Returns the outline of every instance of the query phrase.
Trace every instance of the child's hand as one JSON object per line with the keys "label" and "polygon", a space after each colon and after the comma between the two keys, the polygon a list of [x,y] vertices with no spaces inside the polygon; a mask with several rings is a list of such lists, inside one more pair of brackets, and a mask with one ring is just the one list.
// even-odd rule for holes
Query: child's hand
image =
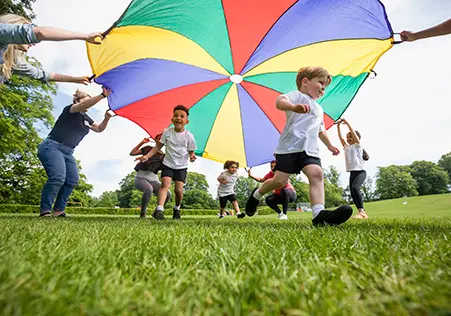
{"label": "child's hand", "polygon": [[310,111],[310,106],[305,104],[296,104],[293,109],[292,111],[296,113],[302,114],[309,113]]}
{"label": "child's hand", "polygon": [[332,145],[329,147],[328,148],[332,153],[334,156],[339,154],[340,152],[338,148]]}
{"label": "child's hand", "polygon": [[411,42],[416,40],[417,39],[416,34],[409,31],[404,31],[400,33],[401,39],[402,41],[406,41]]}
{"label": "child's hand", "polygon": [[74,83],[82,84],[84,85],[88,85],[90,83],[89,76],[81,76],[79,77],[75,77],[75,79]]}
{"label": "child's hand", "polygon": [[197,157],[196,158],[195,154],[191,154],[193,155],[190,155],[190,162],[194,162],[195,161]]}
{"label": "child's hand", "polygon": [[339,121],[342,121],[340,122],[347,125],[348,123],[346,119],[344,118],[343,118]]}
{"label": "child's hand", "polygon": [[145,143],[151,142],[150,141],[150,137],[147,137],[145,138],[140,142]]}
{"label": "child's hand", "polygon": [[248,168],[245,168],[245,170],[248,174],[249,176],[252,168],[252,167]]}
{"label": "child's hand", "polygon": [[145,162],[149,159],[144,155],[144,156],[137,157],[135,160],[136,161],[140,161],[144,163]]}

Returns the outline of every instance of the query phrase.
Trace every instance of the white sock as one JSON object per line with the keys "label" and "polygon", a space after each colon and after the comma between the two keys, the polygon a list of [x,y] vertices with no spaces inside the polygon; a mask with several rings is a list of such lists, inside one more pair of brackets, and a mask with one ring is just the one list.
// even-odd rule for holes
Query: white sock
{"label": "white sock", "polygon": [[157,210],[162,211],[164,211],[164,209],[163,205],[158,205],[157,208]]}
{"label": "white sock", "polygon": [[175,211],[176,210],[180,210],[180,206],[181,207],[179,204],[178,206],[174,206]]}
{"label": "white sock", "polygon": [[253,196],[255,199],[260,200],[262,198],[262,194],[260,192],[258,188],[254,193]]}
{"label": "white sock", "polygon": [[317,204],[313,206],[312,209],[313,218],[315,218],[323,209],[324,211],[324,205],[322,204]]}

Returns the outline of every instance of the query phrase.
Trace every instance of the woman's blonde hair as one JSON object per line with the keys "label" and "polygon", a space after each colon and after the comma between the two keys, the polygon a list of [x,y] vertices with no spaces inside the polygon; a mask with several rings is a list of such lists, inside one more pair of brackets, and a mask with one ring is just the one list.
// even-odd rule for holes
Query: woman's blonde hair
{"label": "woman's blonde hair", "polygon": [[[1,72],[3,76],[7,79],[11,78],[12,73],[12,69],[16,64],[18,60],[24,58],[25,53],[15,48],[13,44],[9,44],[7,48],[3,54],[3,63],[1,66]],[[26,24],[31,24],[31,21],[24,17],[14,14],[5,14],[0,16],[0,23],[13,24],[17,24],[21,25]]]}
{"label": "woman's blonde hair", "polygon": [[79,89],[77,89],[73,95],[73,102],[75,103],[79,103],[81,99],[85,98],[86,97],[90,97],[90,95],[85,92],[84,92]]}

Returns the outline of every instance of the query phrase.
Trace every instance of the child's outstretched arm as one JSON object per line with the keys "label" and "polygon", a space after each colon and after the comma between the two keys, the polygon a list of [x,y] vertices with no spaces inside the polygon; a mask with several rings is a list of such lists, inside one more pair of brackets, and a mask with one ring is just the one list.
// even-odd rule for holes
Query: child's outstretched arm
{"label": "child's outstretched arm", "polygon": [[326,146],[333,154],[334,155],[338,155],[340,152],[338,148],[331,144],[330,140],[326,131],[321,131],[318,135],[321,140]]}
{"label": "child's outstretched arm", "polygon": [[154,155],[159,152],[164,145],[163,143],[157,142],[155,146],[146,154],[140,157],[137,157],[135,160],[135,161],[140,160],[141,162],[145,162],[149,159]]}
{"label": "child's outstretched arm", "polygon": [[248,169],[246,169],[246,170],[248,174],[248,176],[256,181],[261,183],[265,181],[263,178],[256,177],[251,174],[251,171],[252,167]]}
{"label": "child's outstretched arm", "polygon": [[337,126],[338,136],[343,147],[344,147],[348,145],[346,141],[345,140],[342,135],[341,128],[340,126],[343,121],[341,118],[337,123]]}
{"label": "child's outstretched arm", "polygon": [[150,140],[150,138],[146,137],[148,138],[145,138],[137,145],[131,150],[130,155],[131,156],[135,156],[141,154],[141,152],[140,147],[144,144],[149,142]]}
{"label": "child's outstretched arm", "polygon": [[347,125],[351,134],[353,138],[355,143],[357,144],[361,143],[360,142],[358,135],[355,132],[353,128],[351,126],[347,120],[343,119],[342,118],[342,122]]}
{"label": "child's outstretched arm", "polygon": [[33,30],[35,34],[37,39],[41,41],[54,41],[77,40],[83,40],[90,43],[95,44],[101,44],[101,41],[96,41],[96,38],[103,39],[103,34],[99,32],[89,33],[90,34],[68,31],[68,30],[51,27],[46,27],[34,26]]}
{"label": "child's outstretched arm", "polygon": [[421,39],[438,36],[449,34],[451,33],[451,19],[448,20],[438,25],[437,25],[427,29],[417,32],[404,31],[400,33],[402,41],[409,41],[409,42]]}
{"label": "child's outstretched arm", "polygon": [[303,104],[293,104],[286,96],[282,95],[281,95],[277,98],[276,103],[277,110],[278,109],[284,111],[292,111],[296,113],[302,114],[311,112],[310,111],[310,109],[309,105]]}

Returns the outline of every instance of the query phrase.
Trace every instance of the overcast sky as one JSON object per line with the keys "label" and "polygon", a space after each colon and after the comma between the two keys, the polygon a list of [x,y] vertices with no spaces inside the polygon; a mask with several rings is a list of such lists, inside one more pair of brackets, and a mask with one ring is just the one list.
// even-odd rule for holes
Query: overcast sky
{"label": "overcast sky", "polygon": [[[451,36],[444,36],[395,46],[381,57],[375,68],[378,75],[375,79],[366,81],[344,115],[362,135],[362,144],[371,156],[366,165],[367,172],[372,177],[376,174],[378,166],[409,164],[416,160],[427,160],[437,162],[440,157],[451,150]],[[110,120],[108,128],[102,134],[90,133],[75,150],[75,157],[80,161],[89,183],[94,185],[93,195],[98,196],[104,191],[118,189],[120,180],[134,169],[134,160],[127,154],[146,134],[140,127],[120,116]],[[104,31],[118,18],[129,4],[129,0],[57,0],[37,0],[33,7],[37,16],[35,23],[44,26],[53,26],[83,32]],[[383,1],[394,32],[405,30],[419,30],[439,23],[451,17],[451,0],[387,0]],[[92,75],[87,58],[85,44],[80,41],[55,43],[49,42],[42,43],[31,49],[29,54],[39,59],[47,70],[70,75]],[[195,163],[190,164],[189,170],[206,174],[212,192],[216,196],[217,176],[222,170],[222,164],[199,157]],[[333,157],[326,148],[321,146],[321,157],[324,168],[333,164],[340,172],[342,184],[347,184],[349,175],[345,172],[344,155]],[[60,114],[62,108],[71,101],[66,95],[71,95],[78,86],[66,83],[57,85],[61,94],[55,100],[55,118]],[[103,113],[108,107],[106,101],[102,101],[89,112],[98,121],[102,119]],[[328,131],[333,143],[340,148],[335,126]],[[269,169],[268,164],[253,169],[255,175],[263,176]],[[101,93],[100,87],[94,84],[84,89],[90,93]],[[245,170],[240,170],[240,174],[245,174]]]}

